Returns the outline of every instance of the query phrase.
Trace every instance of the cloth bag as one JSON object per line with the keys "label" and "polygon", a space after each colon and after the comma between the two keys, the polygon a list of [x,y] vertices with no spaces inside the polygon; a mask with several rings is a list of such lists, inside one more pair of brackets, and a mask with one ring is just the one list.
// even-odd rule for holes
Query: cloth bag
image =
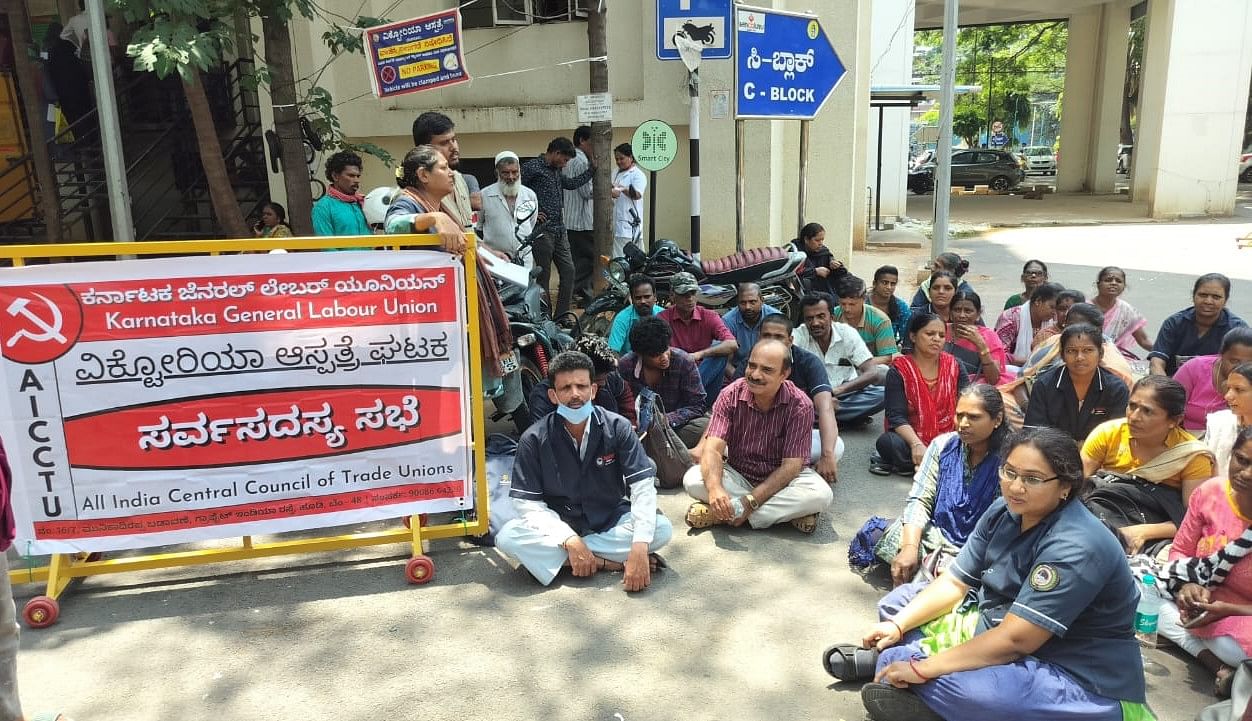
{"label": "cloth bag", "polygon": [[1231,688],[1231,698],[1206,707],[1196,716],[1196,721],[1240,721],[1247,716],[1247,708],[1252,697],[1252,660],[1245,660],[1236,669]]}
{"label": "cloth bag", "polygon": [[646,455],[654,462],[656,469],[657,487],[664,489],[681,488],[684,475],[694,464],[690,452],[674,430],[670,426],[661,400],[651,389],[643,388],[637,399],[639,428],[642,432],[640,440]]}

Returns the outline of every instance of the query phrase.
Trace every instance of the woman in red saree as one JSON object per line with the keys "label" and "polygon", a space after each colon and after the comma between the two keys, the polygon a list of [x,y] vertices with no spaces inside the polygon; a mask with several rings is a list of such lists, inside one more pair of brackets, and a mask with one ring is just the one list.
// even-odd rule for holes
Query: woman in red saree
{"label": "woman in red saree", "polygon": [[943,350],[946,338],[946,325],[937,315],[919,312],[911,319],[908,332],[912,350],[909,354],[897,356],[887,374],[885,382],[885,431],[876,442],[876,454],[871,457],[870,472],[879,475],[897,474],[911,476],[929,443],[940,434],[955,431],[954,414],[958,394],[969,382],[957,359]]}

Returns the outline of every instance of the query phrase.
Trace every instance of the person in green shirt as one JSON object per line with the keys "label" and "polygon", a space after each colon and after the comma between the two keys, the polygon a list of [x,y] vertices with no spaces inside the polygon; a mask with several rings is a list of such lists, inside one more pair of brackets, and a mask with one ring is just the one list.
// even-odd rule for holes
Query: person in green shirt
{"label": "person in green shirt", "polygon": [[874,363],[879,371],[879,384],[885,377],[887,369],[899,351],[891,321],[882,311],[865,302],[865,282],[856,276],[847,275],[838,284],[839,307],[832,311],[832,321],[846,323],[856,329],[872,355]]}
{"label": "person in green shirt", "polygon": [[1024,288],[1023,293],[1015,294],[1009,297],[1004,304],[1004,310],[1021,305],[1027,302],[1035,288],[1049,281],[1049,272],[1046,264],[1042,260],[1031,259],[1024,264],[1021,277]]}
{"label": "person in green shirt", "polygon": [[326,194],[313,205],[311,216],[314,234],[318,236],[349,236],[373,234],[364,214],[364,196],[359,193],[362,161],[359,155],[345,150],[334,154],[327,160],[325,174],[330,183]]}

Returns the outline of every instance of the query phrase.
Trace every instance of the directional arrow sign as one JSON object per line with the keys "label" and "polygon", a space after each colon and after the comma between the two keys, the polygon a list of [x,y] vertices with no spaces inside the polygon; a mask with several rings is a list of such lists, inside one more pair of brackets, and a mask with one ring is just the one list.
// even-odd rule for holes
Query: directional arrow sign
{"label": "directional arrow sign", "polygon": [[845,68],[819,21],[810,15],[735,6],[736,39],[734,55],[737,93],[736,118],[813,119],[845,73]]}

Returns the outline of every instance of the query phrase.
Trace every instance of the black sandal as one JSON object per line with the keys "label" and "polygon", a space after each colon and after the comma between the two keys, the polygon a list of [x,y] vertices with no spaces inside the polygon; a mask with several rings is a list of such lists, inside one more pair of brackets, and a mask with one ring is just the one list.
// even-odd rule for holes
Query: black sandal
{"label": "black sandal", "polygon": [[925,704],[921,698],[911,691],[880,683],[869,683],[862,687],[861,694],[862,701],[872,721],[943,721],[942,717]]}
{"label": "black sandal", "polygon": [[868,680],[874,677],[879,654],[878,650],[862,648],[853,644],[844,643],[831,646],[823,652],[822,660],[823,666],[828,674],[842,681],[861,681]]}

